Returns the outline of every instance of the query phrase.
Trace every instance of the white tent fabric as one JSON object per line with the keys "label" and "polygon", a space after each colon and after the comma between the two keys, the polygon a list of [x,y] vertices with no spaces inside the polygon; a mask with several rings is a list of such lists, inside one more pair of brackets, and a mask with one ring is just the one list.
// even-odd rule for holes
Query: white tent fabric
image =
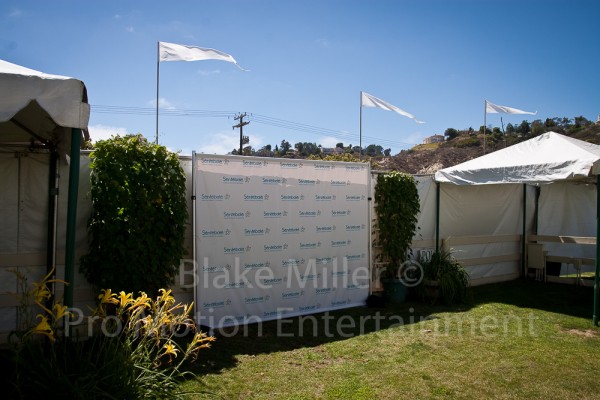
{"label": "white tent fabric", "polygon": [[67,133],[64,129],[77,128],[87,131],[90,113],[86,88],[82,81],[64,76],[52,75],[26,68],[6,61],[0,60],[0,122],[0,142],[29,142],[32,135],[38,139],[51,141],[65,149],[69,149],[70,137],[70,129]]}
{"label": "white tent fabric", "polygon": [[[523,206],[522,184],[541,186],[538,204],[538,234],[546,235],[594,236],[596,227],[595,213],[596,201],[596,188],[592,177],[595,173],[594,167],[600,169],[600,146],[572,138],[553,132],[549,132],[532,139],[495,152],[437,172],[434,179],[442,184],[441,189],[440,231],[442,236],[516,234],[522,234],[522,212],[514,213]],[[592,248],[579,245],[557,245],[546,242],[545,247],[551,254],[578,257],[593,257]],[[527,193],[527,223],[526,232],[532,232],[535,197],[529,187]],[[485,267],[489,276],[502,273],[498,263]],[[474,256],[486,256],[484,246],[470,246],[475,252]],[[500,227],[510,220],[512,228],[505,230]],[[511,203],[514,207],[513,211],[507,212],[506,208]],[[453,213],[459,214],[460,218],[449,218]],[[514,263],[513,272],[519,271]],[[471,188],[463,187],[467,185],[475,185]]]}
{"label": "white tent fabric", "polygon": [[580,180],[590,177],[593,163],[600,159],[600,146],[575,139],[553,132],[548,132],[537,137],[449,168],[438,171],[435,175],[435,181],[445,183],[452,183],[458,185],[474,185],[516,183],[537,184],[571,180]]}

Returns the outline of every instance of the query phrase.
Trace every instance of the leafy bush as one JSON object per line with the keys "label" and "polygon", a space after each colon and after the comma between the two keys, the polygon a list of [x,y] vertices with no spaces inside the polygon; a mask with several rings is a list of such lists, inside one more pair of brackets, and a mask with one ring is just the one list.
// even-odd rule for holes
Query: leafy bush
{"label": "leafy bush", "polygon": [[[14,367],[9,372],[1,375],[12,386],[3,393],[9,398],[23,398],[62,397],[70,399],[95,399],[99,398],[128,399],[182,399],[184,394],[178,391],[179,381],[191,373],[182,370],[184,362],[195,360],[200,349],[208,347],[214,338],[195,331],[195,325],[190,316],[191,306],[176,303],[170,291],[161,289],[158,297],[153,301],[144,292],[135,298],[132,293],[121,292],[117,295],[105,289],[99,297],[99,304],[87,321],[95,335],[87,340],[78,342],[62,335],[61,322],[63,317],[70,314],[59,301],[50,309],[42,303],[50,293],[46,285],[53,282],[48,274],[40,283],[34,283],[33,288],[20,295],[25,299],[34,299],[35,303],[45,314],[38,314],[39,323],[28,330],[14,342],[2,361]],[[23,275],[16,275],[19,283],[24,281]]]}
{"label": "leafy bush", "polygon": [[81,271],[96,288],[110,288],[116,291],[157,293],[159,288],[168,286],[172,282],[182,254],[187,210],[185,195],[185,176],[176,154],[170,152],[163,146],[152,144],[140,135],[130,135],[97,142],[91,156],[91,174],[93,213],[87,226],[91,239],[89,253],[81,259]]}
{"label": "leafy bush", "polygon": [[466,139],[465,139],[454,143],[454,147],[460,148],[481,146],[480,145],[481,143],[479,139],[480,138],[474,137]]}
{"label": "leafy bush", "polygon": [[395,171],[378,175],[375,190],[375,209],[377,216],[378,238],[383,250],[383,255],[390,260],[390,267],[387,272],[388,277],[398,277],[401,264],[405,261],[417,228],[417,217],[420,210],[420,205],[418,192],[415,179],[412,175]]}
{"label": "leafy bush", "polygon": [[455,259],[450,250],[440,249],[442,250],[433,253],[430,259],[422,262],[423,278],[420,285],[420,291],[423,297],[430,300],[433,304],[440,295],[446,304],[459,303],[464,303],[467,299],[467,289],[469,285],[469,276],[467,272],[459,261]]}

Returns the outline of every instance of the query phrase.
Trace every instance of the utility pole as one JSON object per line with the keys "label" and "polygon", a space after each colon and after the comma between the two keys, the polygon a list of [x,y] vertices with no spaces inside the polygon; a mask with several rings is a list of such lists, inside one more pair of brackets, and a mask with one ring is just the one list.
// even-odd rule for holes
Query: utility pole
{"label": "utility pole", "polygon": [[233,126],[232,129],[239,128],[240,128],[240,140],[239,155],[243,155],[243,144],[245,144],[249,143],[249,137],[244,137],[243,134],[243,126],[247,125],[251,122],[248,121],[244,122],[243,119],[248,115],[245,113],[241,114],[240,114],[233,119],[238,120],[240,120],[239,124]]}

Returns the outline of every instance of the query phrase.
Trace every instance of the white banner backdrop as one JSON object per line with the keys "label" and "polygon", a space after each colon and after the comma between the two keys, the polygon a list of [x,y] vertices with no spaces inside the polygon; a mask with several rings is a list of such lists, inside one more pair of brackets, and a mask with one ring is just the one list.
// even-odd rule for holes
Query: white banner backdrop
{"label": "white banner backdrop", "polygon": [[364,305],[369,289],[369,239],[370,231],[368,206],[370,171],[368,164],[303,160],[207,155],[198,154],[194,156],[196,271],[196,323],[214,328],[269,320]]}

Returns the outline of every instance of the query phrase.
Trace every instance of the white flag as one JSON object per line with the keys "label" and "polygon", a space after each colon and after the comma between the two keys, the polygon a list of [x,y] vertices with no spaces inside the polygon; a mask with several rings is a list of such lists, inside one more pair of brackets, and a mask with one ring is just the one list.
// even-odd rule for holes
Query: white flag
{"label": "white flag", "polygon": [[524,114],[537,115],[537,110],[536,112],[532,112],[524,111],[519,109],[503,106],[493,104],[486,100],[486,112],[489,113],[494,113],[517,114]]}
{"label": "white flag", "polygon": [[230,55],[215,49],[208,48],[204,48],[196,46],[183,45],[164,42],[159,42],[159,62],[168,61],[190,61],[213,60],[219,60],[233,63],[241,69],[246,71],[238,65],[236,60]]}
{"label": "white flag", "polygon": [[421,124],[425,122],[418,120],[411,114],[383,100],[361,91],[361,107],[373,107],[380,108],[385,110],[392,111],[412,119],[417,123]]}

